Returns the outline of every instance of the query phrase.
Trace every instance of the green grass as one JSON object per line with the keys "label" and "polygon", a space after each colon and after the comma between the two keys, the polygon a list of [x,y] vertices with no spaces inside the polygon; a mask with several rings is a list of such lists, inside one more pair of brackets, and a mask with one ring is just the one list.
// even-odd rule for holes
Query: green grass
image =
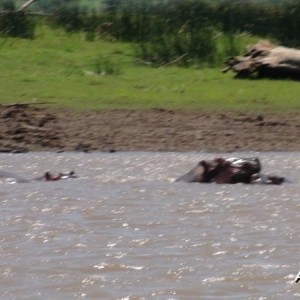
{"label": "green grass", "polygon": [[[284,80],[237,80],[232,73],[222,74],[220,69],[204,69],[168,67],[154,68],[136,64],[131,45],[114,42],[106,42],[102,41],[86,42],[84,36],[78,34],[68,35],[59,30],[54,31],[44,27],[40,27],[35,41],[6,38],[0,39],[1,58],[0,63],[0,103],[15,103],[35,101],[46,101],[53,102],[56,107],[67,107],[80,110],[87,109],[129,109],[133,108],[142,109],[154,108],[187,109],[207,109],[220,110],[224,109],[246,111],[260,111],[269,110],[282,112],[300,109],[300,82]],[[112,75],[106,75],[99,72],[99,60],[112,68]]]}

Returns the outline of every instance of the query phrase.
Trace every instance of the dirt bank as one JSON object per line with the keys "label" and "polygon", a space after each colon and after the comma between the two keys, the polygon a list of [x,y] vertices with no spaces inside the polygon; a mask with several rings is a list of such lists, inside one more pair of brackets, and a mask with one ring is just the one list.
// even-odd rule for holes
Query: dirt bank
{"label": "dirt bank", "polygon": [[40,106],[36,107],[20,105],[22,106],[0,106],[0,152],[54,151],[90,151],[94,150],[111,151],[143,150],[148,151],[203,151],[224,152],[249,150],[260,151],[300,151],[300,112],[282,114],[268,113],[264,114],[225,112],[219,113],[199,111],[168,110],[156,109],[144,111],[132,110],[118,110],[77,112],[47,108]]}

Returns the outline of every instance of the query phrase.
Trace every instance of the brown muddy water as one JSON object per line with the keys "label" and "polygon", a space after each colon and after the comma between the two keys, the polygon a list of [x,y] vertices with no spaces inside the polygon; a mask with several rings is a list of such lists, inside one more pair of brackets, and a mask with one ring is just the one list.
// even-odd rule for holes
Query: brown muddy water
{"label": "brown muddy water", "polygon": [[293,182],[279,186],[247,185],[227,185],[174,183],[175,179],[196,165],[200,159],[212,158],[221,154],[203,153],[156,153],[131,152],[127,153],[56,153],[0,154],[1,170],[16,173],[28,178],[38,176],[49,170],[53,172],[75,170],[80,178],[53,182],[16,183],[13,178],[1,178],[0,185],[1,224],[0,245],[0,299],[165,299],[291,299],[300,296],[300,283],[294,281],[300,269],[299,259],[300,233],[300,152],[223,154],[224,157],[239,156],[257,156],[261,159],[264,172],[288,176]]}

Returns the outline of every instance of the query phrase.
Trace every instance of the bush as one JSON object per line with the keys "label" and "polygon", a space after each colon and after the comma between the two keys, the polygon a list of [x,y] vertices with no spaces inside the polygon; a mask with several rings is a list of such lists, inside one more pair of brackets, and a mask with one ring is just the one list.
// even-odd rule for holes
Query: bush
{"label": "bush", "polygon": [[9,12],[1,14],[0,17],[0,32],[1,36],[10,37],[30,38],[34,38],[35,27],[35,23],[33,19],[25,15],[24,12],[19,12],[9,11]]}
{"label": "bush", "polygon": [[191,65],[202,66],[219,66],[224,63],[225,59],[229,56],[237,55],[244,51],[244,46],[239,41],[238,36],[229,34],[223,34],[218,32],[211,27],[205,27],[202,29],[196,30],[175,35],[162,34],[158,39],[154,39],[146,42],[137,43],[135,47],[135,53],[139,60],[155,66],[174,64],[186,67]]}

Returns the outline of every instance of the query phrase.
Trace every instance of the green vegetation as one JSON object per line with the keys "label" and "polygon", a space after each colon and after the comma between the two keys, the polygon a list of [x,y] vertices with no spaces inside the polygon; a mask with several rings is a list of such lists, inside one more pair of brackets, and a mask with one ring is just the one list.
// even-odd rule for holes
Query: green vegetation
{"label": "green vegetation", "polygon": [[38,101],[54,102],[58,106],[78,109],[159,108],[211,109],[266,110],[286,111],[300,108],[300,83],[286,80],[235,80],[232,74],[221,74],[222,64],[228,56],[237,55],[243,52],[246,45],[254,43],[261,37],[267,38],[289,46],[300,46],[300,37],[298,27],[300,16],[300,2],[296,0],[279,1],[201,0],[105,0],[98,1],[86,0],[39,0],[30,7],[31,11],[43,11],[50,14],[44,17],[13,11],[24,1],[0,0],[0,9],[11,12],[0,14],[1,86],[0,103]]}
{"label": "green vegetation", "polygon": [[[266,109],[270,110],[285,111],[300,108],[300,86],[299,82],[280,80],[238,80],[233,78],[233,74],[222,74],[219,68],[192,67],[188,68],[182,68],[172,65],[156,68],[150,67],[137,60],[131,43],[109,42],[98,40],[87,42],[83,33],[67,33],[61,29],[50,29],[46,26],[38,26],[35,40],[12,38],[0,38],[1,57],[0,64],[1,71],[0,76],[0,103],[7,103],[39,101],[53,102],[55,106],[79,109],[101,109],[136,108],[140,109],[155,108],[214,109],[236,109],[245,111],[254,110],[261,111]],[[255,42],[258,38],[243,35],[239,37],[239,44],[244,45],[250,42]]]}
{"label": "green vegetation", "polygon": [[[238,54],[241,50],[241,46],[235,37],[243,32],[253,36],[267,37],[287,46],[300,46],[300,36],[298,28],[300,16],[300,2],[296,0],[289,0],[278,3],[268,1],[232,0],[209,1],[204,0],[101,0],[94,8],[95,1],[65,0],[38,0],[29,8],[33,11],[43,11],[48,14],[43,21],[46,25],[56,28],[62,28],[69,33],[84,33],[85,39],[92,42],[98,39],[133,43],[138,58],[154,66],[168,65],[171,61],[178,60],[176,64],[186,67],[194,66],[219,67],[226,57]],[[3,0],[0,6],[11,13],[0,14],[0,35],[6,37],[36,38],[35,31],[35,26],[41,22],[41,18],[26,14],[22,12],[13,12],[20,3],[16,3],[12,0]]]}

